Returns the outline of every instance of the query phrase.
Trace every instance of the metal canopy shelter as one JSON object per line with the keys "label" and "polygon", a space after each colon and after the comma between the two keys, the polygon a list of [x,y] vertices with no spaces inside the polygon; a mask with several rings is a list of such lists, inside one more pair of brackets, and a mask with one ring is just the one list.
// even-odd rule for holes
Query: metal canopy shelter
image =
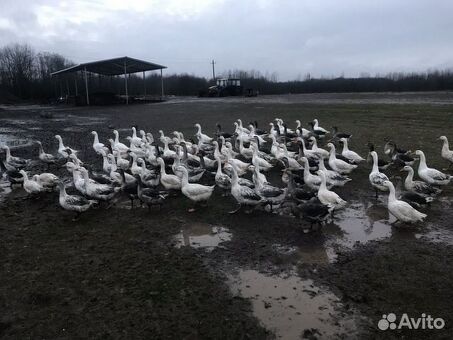
{"label": "metal canopy shelter", "polygon": [[[143,72],[143,79],[145,83],[145,72],[152,70],[160,70],[161,76],[161,97],[164,97],[163,84],[163,75],[162,70],[168,67],[161,65],[129,57],[123,57],[103,60],[81,64],[61,70],[55,72],[50,75],[54,76],[82,71],[84,76],[86,97],[87,104],[89,105],[89,96],[87,72],[89,72],[109,76],[124,75],[125,81],[126,102],[128,105],[129,100],[128,95],[127,75],[134,73]],[[146,94],[146,85],[145,87],[145,96]]]}

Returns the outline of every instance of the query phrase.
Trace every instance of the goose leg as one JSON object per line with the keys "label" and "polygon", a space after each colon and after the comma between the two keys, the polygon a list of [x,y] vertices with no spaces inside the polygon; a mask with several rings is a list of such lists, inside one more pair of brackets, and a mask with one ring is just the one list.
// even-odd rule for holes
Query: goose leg
{"label": "goose leg", "polygon": [[242,206],[240,205],[242,204],[239,204],[237,209],[234,210],[229,212],[229,214],[234,214],[240,210]]}

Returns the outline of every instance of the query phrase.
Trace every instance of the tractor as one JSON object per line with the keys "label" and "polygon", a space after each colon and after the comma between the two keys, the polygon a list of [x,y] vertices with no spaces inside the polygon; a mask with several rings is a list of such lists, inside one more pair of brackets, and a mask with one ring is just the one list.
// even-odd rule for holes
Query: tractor
{"label": "tractor", "polygon": [[241,79],[235,79],[229,78],[231,79],[216,79],[216,85],[212,86],[208,88],[208,97],[215,97],[236,96],[243,96],[243,88],[241,84]]}

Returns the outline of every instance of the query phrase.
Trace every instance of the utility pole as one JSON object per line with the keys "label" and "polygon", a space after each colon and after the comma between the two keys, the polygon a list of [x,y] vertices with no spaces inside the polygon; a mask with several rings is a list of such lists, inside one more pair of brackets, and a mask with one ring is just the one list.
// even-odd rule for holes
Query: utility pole
{"label": "utility pole", "polygon": [[212,67],[213,78],[214,82],[216,81],[215,70],[215,64],[217,63],[213,60],[211,61]]}

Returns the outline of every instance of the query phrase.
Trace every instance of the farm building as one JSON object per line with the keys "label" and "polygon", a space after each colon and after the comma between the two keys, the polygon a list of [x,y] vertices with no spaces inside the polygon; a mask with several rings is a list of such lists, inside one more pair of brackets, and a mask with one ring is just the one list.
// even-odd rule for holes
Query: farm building
{"label": "farm building", "polygon": [[[163,70],[166,66],[125,56],[117,58],[102,60],[80,64],[52,73],[59,83],[60,89],[64,88],[66,97],[71,96],[71,88],[74,100],[76,105],[108,104],[117,102],[129,104],[132,101],[140,100],[143,101],[150,101],[163,100],[164,95],[163,74]],[[160,90],[158,94],[147,93],[146,78],[146,72],[160,70]],[[131,95],[131,75],[142,73],[143,83],[139,96],[135,85],[135,93]],[[79,90],[80,85],[80,81],[82,81],[83,90]],[[136,86],[137,80],[136,75],[133,80]]]}

